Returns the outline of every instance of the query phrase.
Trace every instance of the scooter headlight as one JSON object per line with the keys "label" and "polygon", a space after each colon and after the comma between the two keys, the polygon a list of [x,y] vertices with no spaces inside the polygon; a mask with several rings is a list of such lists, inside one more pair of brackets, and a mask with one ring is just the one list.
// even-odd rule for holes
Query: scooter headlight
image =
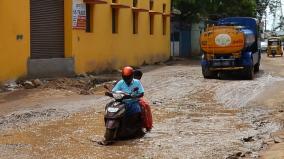
{"label": "scooter headlight", "polygon": [[106,110],[111,113],[116,113],[119,109],[119,108],[110,107]]}

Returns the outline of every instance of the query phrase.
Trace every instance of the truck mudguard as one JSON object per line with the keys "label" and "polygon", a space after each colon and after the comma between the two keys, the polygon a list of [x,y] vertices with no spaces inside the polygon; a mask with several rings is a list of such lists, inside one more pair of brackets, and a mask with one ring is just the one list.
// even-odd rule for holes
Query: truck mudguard
{"label": "truck mudguard", "polygon": [[247,52],[243,52],[241,57],[242,65],[245,66],[252,66],[253,64],[251,58],[252,60],[252,52],[248,51]]}

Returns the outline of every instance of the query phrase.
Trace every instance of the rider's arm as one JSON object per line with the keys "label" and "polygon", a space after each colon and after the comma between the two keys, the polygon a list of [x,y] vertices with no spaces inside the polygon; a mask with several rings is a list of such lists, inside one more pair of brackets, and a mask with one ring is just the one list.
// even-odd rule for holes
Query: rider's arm
{"label": "rider's arm", "polygon": [[116,83],[112,90],[112,92],[119,91],[121,87],[123,81],[121,79],[120,81]]}
{"label": "rider's arm", "polygon": [[113,97],[113,94],[110,92],[105,92],[105,95],[111,97]]}
{"label": "rider's arm", "polygon": [[132,95],[132,98],[140,98],[144,96],[144,93],[139,93],[141,94],[136,94]]}
{"label": "rider's arm", "polygon": [[137,94],[125,95],[124,98],[125,99],[140,98],[144,96],[144,93],[139,93],[141,94]]}
{"label": "rider's arm", "polygon": [[110,91],[106,92],[105,93],[106,96],[113,97],[112,91],[113,92],[115,92],[120,90],[121,85],[121,81],[117,82],[116,82],[114,87],[112,89],[110,93]]}
{"label": "rider's arm", "polygon": [[140,81],[138,80],[137,79],[136,84],[138,88],[138,89],[137,93],[133,94],[132,97],[136,98],[140,98],[144,96],[144,89]]}

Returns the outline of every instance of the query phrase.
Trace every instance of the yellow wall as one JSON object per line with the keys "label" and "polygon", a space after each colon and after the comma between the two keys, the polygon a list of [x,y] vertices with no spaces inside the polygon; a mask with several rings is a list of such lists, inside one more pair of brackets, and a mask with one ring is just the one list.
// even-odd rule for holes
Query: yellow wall
{"label": "yellow wall", "polygon": [[[154,35],[150,35],[149,30],[149,12],[139,12],[138,34],[132,34],[132,8],[119,9],[119,29],[117,34],[112,34],[112,27],[111,0],[107,0],[108,4],[99,4],[93,6],[93,33],[87,33],[83,30],[76,30],[72,29],[72,0],[65,0],[65,57],[73,57],[75,60],[75,69],[76,73],[90,72],[94,71],[99,72],[108,69],[120,68],[125,65],[130,65],[137,66],[145,63],[150,63],[167,60],[170,55],[170,18],[167,18],[167,33],[163,36],[162,29],[162,15],[155,15]],[[11,79],[15,79],[19,77],[27,75],[27,65],[30,54],[30,4],[29,0],[18,0],[16,4],[10,0],[0,0],[0,18],[1,22],[0,29],[0,81]],[[154,0],[154,10],[162,13],[163,3],[167,3],[167,13],[170,13],[170,0]],[[149,0],[138,0],[138,7],[141,8],[149,9]],[[132,6],[132,0],[117,0],[122,4],[126,4]],[[16,39],[17,35],[23,35],[23,40]]]}
{"label": "yellow wall", "polygon": [[[111,0],[107,0],[109,4],[100,4],[94,5],[93,18],[94,16],[93,25],[93,33],[87,33],[83,30],[73,30],[72,35],[72,54],[75,58],[75,68],[77,73],[93,71],[101,71],[106,69],[119,68],[125,65],[133,65],[135,66],[143,64],[143,62],[150,63],[166,60],[170,57],[170,18],[167,18],[167,31],[166,35],[163,35],[162,30],[162,15],[155,15],[155,28],[154,35],[149,34],[149,12],[143,12],[139,13],[138,34],[132,34],[132,8],[119,9],[119,29],[117,34],[112,34],[112,21],[111,8],[110,4]],[[162,13],[163,3],[167,3],[167,13],[170,13],[170,0],[154,0],[154,10]],[[137,7],[142,8],[149,9],[149,0],[140,0]],[[119,3],[132,6],[132,0],[119,0]]]}
{"label": "yellow wall", "polygon": [[[9,0],[0,0],[0,81],[11,79],[15,79],[18,77],[26,75],[27,71],[27,60],[29,56],[30,45],[29,43],[30,39],[29,26],[29,2],[25,0],[18,0],[17,2]],[[16,38],[18,34],[23,35],[23,40],[17,40]]]}
{"label": "yellow wall", "polygon": [[65,34],[64,32],[65,36],[65,57],[73,57],[72,48],[72,0],[65,0],[64,3],[64,23],[65,21],[64,26],[65,24],[64,28]]}

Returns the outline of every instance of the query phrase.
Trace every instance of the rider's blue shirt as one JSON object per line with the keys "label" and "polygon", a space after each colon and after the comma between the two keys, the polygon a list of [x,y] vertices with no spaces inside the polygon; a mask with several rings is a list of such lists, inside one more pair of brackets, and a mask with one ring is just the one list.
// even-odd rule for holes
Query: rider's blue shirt
{"label": "rider's blue shirt", "polygon": [[[129,86],[126,84],[124,80],[120,80],[115,86],[112,90],[113,92],[117,91],[121,91],[126,93],[131,94],[131,93],[135,95],[138,94],[144,93],[144,89],[140,81],[136,79],[133,79],[133,80]],[[141,110],[137,99],[128,99],[123,101],[127,104],[127,108],[126,115],[130,115],[136,113],[141,112]],[[138,91],[134,92],[132,91],[136,88],[138,88]]]}

